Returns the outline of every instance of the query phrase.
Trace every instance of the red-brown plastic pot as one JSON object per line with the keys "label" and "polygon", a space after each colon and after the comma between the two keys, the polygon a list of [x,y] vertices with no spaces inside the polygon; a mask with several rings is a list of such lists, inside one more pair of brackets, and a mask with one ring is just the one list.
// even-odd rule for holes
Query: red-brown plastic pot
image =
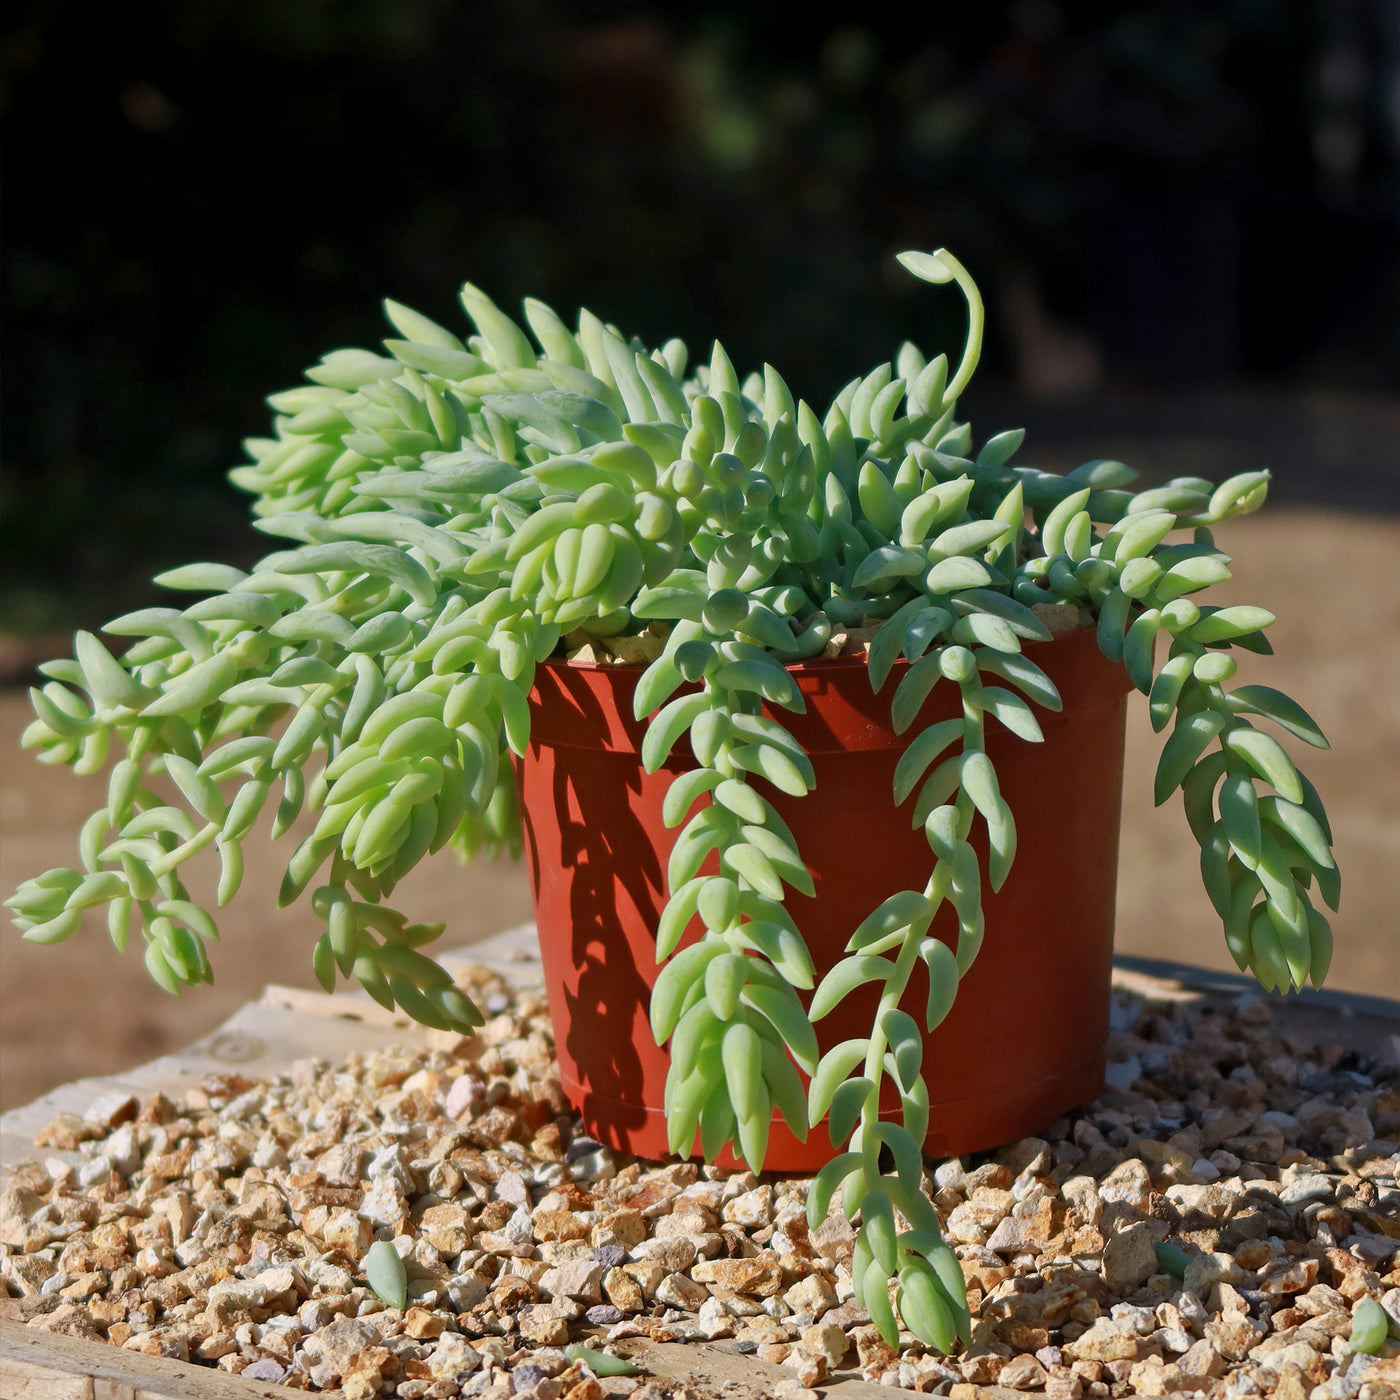
{"label": "red-brown plastic pot", "polygon": [[[1010,877],[995,895],[984,885],[985,939],[948,1018],[926,1041],[924,1072],[932,1102],[927,1151],[941,1157],[993,1147],[1032,1133],[1102,1088],[1107,1031],[1127,682],[1122,669],[1101,658],[1092,629],[1025,647],[1061,691],[1063,712],[1036,710],[1045,742],[1027,744],[988,719],[987,745],[1018,828],[1018,851]],[[549,663],[539,668],[531,700],[532,738],[517,773],[545,978],[565,1091],[595,1138],[645,1158],[669,1156],[662,1104],[668,1059],[649,1033],[648,997],[657,974],[653,931],[664,900],[664,870],[676,833],[662,823],[662,803],[672,775],[694,764],[684,742],[658,774],[645,774],[638,758],[645,726],[632,718],[632,693],[641,668]],[[818,976],[840,959],[852,930],[883,899],[900,888],[922,888],[933,861],[921,829],[911,828],[912,797],[900,810],[893,806],[892,777],[899,755],[922,726],[961,713],[956,686],[937,686],[914,728],[896,736],[887,716],[897,672],[879,695],[871,694],[864,657],[820,661],[792,668],[807,705],[806,714],[778,713],[814,762],[816,789],[799,800],[770,791],[815,879],[815,898],[790,893],[787,903],[812,952]],[[781,1171],[814,1171],[831,1155],[825,1125],[815,1126],[804,1145],[775,1122],[766,1165]],[[869,1031],[877,991],[868,986],[816,1025],[822,1048]],[[927,988],[917,973],[905,1008],[920,1019]],[[951,940],[954,932],[936,920],[933,931]]]}

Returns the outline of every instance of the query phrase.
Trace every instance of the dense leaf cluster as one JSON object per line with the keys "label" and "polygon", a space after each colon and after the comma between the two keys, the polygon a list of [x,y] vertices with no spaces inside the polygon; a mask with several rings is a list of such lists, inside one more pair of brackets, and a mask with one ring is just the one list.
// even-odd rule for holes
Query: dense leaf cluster
{"label": "dense leaf cluster", "polygon": [[[981,300],[962,266],[947,252],[901,259],[918,277],[962,285],[972,314],[958,368],[912,347],[848,385],[820,417],[770,367],[740,380],[721,346],[694,369],[678,340],[650,351],[584,311],[572,331],[543,303],[525,303],[530,336],[471,285],[462,297],[477,332],[466,340],[393,302],[386,351],[336,350],[308,372],[306,384],[272,396],[275,436],[252,441],[233,482],[253,494],[258,527],[287,543],[248,572],[210,563],[176,569],[156,581],[200,600],[126,614],[105,630],[137,639],[118,661],[94,635],[79,633],[73,659],[50,662],[24,742],[44,760],[96,772],[119,745],[105,803],[82,828],[80,867],[29,880],[8,903],[27,939],[60,943],[99,905],[118,948],[135,936],[162,987],[207,981],[215,922],[182,885],[183,862],[212,845],[221,861],[220,904],[238,889],[243,842],[267,806],[278,836],[306,809],[318,819],[288,860],[282,903],[307,895],[325,925],[313,961],[328,990],[339,973],[430,1026],[471,1029],[479,1013],[423,948],[443,925],[409,923],[385,902],[417,861],[449,844],[465,856],[519,842],[509,759],[528,745],[534,668],[572,641],[659,630],[665,642],[635,687],[645,766],[655,772],[685,734],[697,763],[671,782],[664,815],[678,830],[659,927],[651,1028],[672,1054],[665,1101],[673,1151],[714,1156],[728,1143],[758,1171],[775,1111],[801,1139],[824,1118],[835,1154],[810,1193],[813,1224],[840,1186],[846,1212],[863,1216],[854,1265],[858,1297],[893,1341],[890,1279],[906,1326],[945,1350],[969,1328],[959,1267],[919,1186],[929,1109],[922,1036],[945,1016],[983,940],[982,871],[970,832],[986,826],[989,886],[999,889],[1015,858],[1016,826],[984,744],[988,719],[1032,743],[1042,738],[1031,704],[1059,709],[1055,686],[1021,647],[1050,636],[1036,608],[1067,601],[1096,617],[1099,647],[1147,694],[1155,728],[1171,727],[1156,778],[1159,803],[1180,786],[1231,953],[1272,988],[1323,980],[1331,933],[1309,890],[1336,908],[1337,872],[1318,796],[1257,718],[1324,745],[1308,715],[1267,687],[1227,689],[1235,646],[1267,651],[1263,609],[1198,605],[1189,596],[1230,576],[1210,527],[1263,503],[1266,472],[1130,493],[1131,469],[1097,460],[1061,477],[1014,464],[1023,434],[1005,431],[978,445],[955,409],[981,349]],[[815,782],[811,761],[778,716],[804,705],[788,665],[821,654],[841,628],[875,625],[867,674],[878,692],[904,660],[890,702],[893,728],[909,735],[891,796],[927,834],[928,881],[888,897],[851,933],[847,954],[819,983],[785,892],[813,893],[812,877],[771,794],[801,798]],[[869,1034],[819,1052],[812,1023],[872,982],[880,1000]],[[919,725],[924,703],[935,686],[957,687],[962,717]],[[898,1087],[902,1121],[879,1119],[885,1080]],[[902,1007],[919,978],[928,992],[922,1025]],[[945,903],[956,917],[952,945],[930,932]],[[146,785],[160,771],[181,795],[177,806]],[[703,937],[676,951],[698,916]]]}

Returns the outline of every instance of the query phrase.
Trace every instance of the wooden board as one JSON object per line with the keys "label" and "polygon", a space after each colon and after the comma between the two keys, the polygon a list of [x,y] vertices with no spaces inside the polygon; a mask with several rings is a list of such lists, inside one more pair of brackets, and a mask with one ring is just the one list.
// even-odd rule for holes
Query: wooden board
{"label": "wooden board", "polygon": [[[726,1342],[660,1343],[641,1341],[618,1343],[617,1350],[649,1377],[691,1385],[703,1397],[722,1396],[724,1400],[771,1400],[780,1382],[794,1383],[794,1373],[755,1355],[735,1353]],[[821,1392],[833,1392],[839,1400],[890,1400],[891,1395],[908,1398],[916,1392],[899,1390],[862,1380],[857,1372],[839,1372],[814,1388]]]}
{"label": "wooden board", "polygon": [[152,1356],[85,1339],[71,1337],[0,1319],[0,1400],[292,1400],[305,1400],[308,1392],[234,1376],[215,1369]]}

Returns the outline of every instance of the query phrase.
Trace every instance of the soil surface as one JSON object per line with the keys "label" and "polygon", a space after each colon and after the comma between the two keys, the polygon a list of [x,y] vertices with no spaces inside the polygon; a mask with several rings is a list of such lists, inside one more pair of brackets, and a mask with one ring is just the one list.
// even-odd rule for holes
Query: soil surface
{"label": "soil surface", "polygon": [[[1243,654],[1239,681],[1267,683],[1288,693],[1314,715],[1334,745],[1325,755],[1281,737],[1312,778],[1329,808],[1345,880],[1330,987],[1392,996],[1400,994],[1400,650],[1400,521],[1281,507],[1222,529],[1221,544],[1233,551],[1235,580],[1211,594],[1213,601],[1262,603],[1277,614],[1271,659]],[[309,956],[315,928],[308,909],[276,910],[276,891],[291,841],[272,846],[250,841],[244,889],[221,917],[222,945],[212,951],[217,983],[173,999],[149,982],[138,956],[115,954],[98,918],[61,948],[32,948],[6,926],[0,940],[0,1109],[25,1103],[52,1086],[86,1075],[109,1075],[195,1041],[272,981],[313,986]],[[1118,947],[1125,952],[1220,968],[1232,967],[1198,876],[1197,851],[1176,800],[1155,811],[1151,805],[1152,776],[1160,746],[1139,699],[1130,709],[1119,884]],[[103,795],[102,779],[83,779],[37,764],[16,746],[30,713],[22,691],[0,692],[0,885],[7,894],[23,878],[74,859],[78,827]],[[524,868],[497,863],[461,868],[444,856],[403,884],[396,901],[413,919],[446,918],[445,946],[466,945],[531,918]]]}

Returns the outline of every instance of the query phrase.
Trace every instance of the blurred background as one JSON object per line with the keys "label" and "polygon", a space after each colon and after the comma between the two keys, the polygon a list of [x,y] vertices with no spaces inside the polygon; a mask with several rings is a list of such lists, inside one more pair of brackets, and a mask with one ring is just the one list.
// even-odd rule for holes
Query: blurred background
{"label": "blurred background", "polygon": [[[906,277],[892,261],[898,249],[951,246],[978,278],[989,308],[988,349],[963,406],[982,432],[1019,424],[1031,430],[1023,459],[1053,469],[1118,456],[1152,479],[1272,468],[1272,506],[1222,537],[1237,563],[1226,601],[1261,601],[1279,614],[1275,656],[1243,678],[1279,685],[1316,714],[1336,746],[1306,763],[1331,810],[1347,881],[1334,984],[1395,995],[1400,985],[1400,246],[1400,7],[1389,0],[869,4],[833,21],[783,5],[560,0],[209,0],[201,4],[17,3],[7,8],[3,34],[3,474],[0,489],[0,884],[70,860],[77,829],[102,788],[38,766],[16,749],[34,663],[67,650],[69,632],[155,600],[151,574],[198,557],[247,564],[269,548],[222,475],[268,420],[262,400],[333,346],[374,344],[385,294],[457,326],[456,286],[470,277],[508,307],[537,294],[568,315],[581,303],[652,344],[678,334],[699,354],[720,334],[741,373],[770,360],[816,405],[910,337],[931,353],[961,345],[960,301]],[[0,939],[0,1107],[82,1074],[107,1073],[193,1039],[272,979],[310,984],[308,920],[299,910],[269,916],[279,868],[272,851],[226,919],[216,986],[171,1002],[93,929],[57,950]],[[1221,966],[1227,961],[1178,807],[1149,810],[1156,739],[1135,715],[1126,785],[1118,942],[1125,951]],[[426,871],[404,898],[417,917],[451,917],[449,940],[467,942],[529,917],[519,870]]]}

